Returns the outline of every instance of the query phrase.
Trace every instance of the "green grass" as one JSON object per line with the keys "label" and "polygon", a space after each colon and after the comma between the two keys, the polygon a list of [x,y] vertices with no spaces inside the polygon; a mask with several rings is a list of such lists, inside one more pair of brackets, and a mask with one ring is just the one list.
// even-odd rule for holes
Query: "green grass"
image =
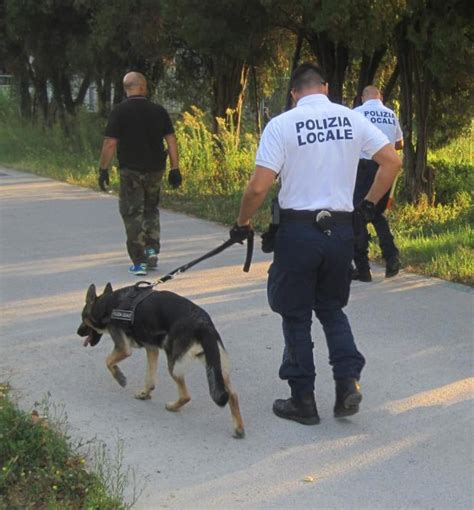
{"label": "green grass", "polygon": [[[433,276],[437,276],[452,281],[474,285],[474,239],[472,228],[474,213],[471,195],[464,192],[458,194],[452,204],[431,206],[425,198],[416,206],[407,204],[397,206],[394,210],[387,213],[395,239],[397,245],[400,250],[403,265],[407,269]],[[380,259],[381,255],[377,241],[375,238],[370,247],[370,258]]]}
{"label": "green grass", "polygon": [[[418,272],[468,284],[473,283],[472,204],[472,193],[474,189],[474,170],[472,162],[472,130],[463,137],[440,150],[430,154],[430,163],[436,170],[438,206],[422,202],[417,206],[400,204],[390,214],[390,219],[405,267]],[[239,139],[232,126],[228,127],[220,120],[219,136],[212,134],[205,113],[194,108],[175,123],[180,152],[180,165],[183,176],[183,186],[177,191],[169,189],[165,178],[161,206],[227,225],[233,224],[237,215],[242,193],[253,171],[257,139],[251,134],[246,134]],[[72,183],[97,189],[97,171],[104,121],[93,114],[83,112],[71,128],[70,136],[66,137],[58,128],[44,129],[19,121],[11,102],[0,99],[0,162],[9,166]],[[255,230],[264,230],[270,221],[270,196],[253,220]],[[111,173],[111,188],[118,191],[118,174],[114,167]],[[375,259],[381,256],[376,244],[372,243],[371,254]]]}
{"label": "green grass", "polygon": [[39,410],[29,412],[21,411],[11,396],[11,388],[6,384],[0,384],[0,510],[79,510],[118,510],[130,508],[123,500],[123,492],[127,481],[128,473],[121,473],[121,458],[115,459],[115,465],[104,453],[104,447],[96,447],[96,452],[93,457],[94,472],[88,466],[90,462],[78,451],[84,449],[84,445],[74,445],[66,432],[66,416],[57,414],[57,410],[46,398],[39,406]]}

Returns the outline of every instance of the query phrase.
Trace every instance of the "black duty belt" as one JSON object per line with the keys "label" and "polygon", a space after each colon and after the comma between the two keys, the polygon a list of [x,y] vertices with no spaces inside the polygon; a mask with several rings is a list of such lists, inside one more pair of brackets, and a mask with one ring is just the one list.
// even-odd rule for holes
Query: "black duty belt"
{"label": "black duty belt", "polygon": [[280,211],[280,221],[285,221],[320,222],[321,219],[326,218],[330,218],[334,224],[352,224],[353,213],[340,211],[318,210],[313,211],[305,210],[282,209]]}
{"label": "black duty belt", "polygon": [[337,225],[345,224],[352,225],[353,219],[353,213],[349,212],[322,210],[309,211],[305,210],[281,209],[280,212],[280,222],[289,222],[293,221],[314,224],[317,228],[328,236],[331,236],[333,228]]}

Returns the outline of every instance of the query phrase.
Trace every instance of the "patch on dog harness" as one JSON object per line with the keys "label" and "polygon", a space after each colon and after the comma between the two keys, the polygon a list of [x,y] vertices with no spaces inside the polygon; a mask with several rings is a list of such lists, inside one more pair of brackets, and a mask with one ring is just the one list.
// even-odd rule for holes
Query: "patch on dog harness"
{"label": "patch on dog harness", "polygon": [[121,320],[133,323],[134,321],[134,312],[135,311],[131,310],[113,309],[111,315],[111,319],[114,320]]}
{"label": "patch on dog harness", "polygon": [[[147,282],[139,282],[134,285],[134,292],[126,298],[120,303],[121,308],[113,309],[111,313],[111,320],[114,321],[126,322],[130,325],[134,325],[135,310],[138,304],[148,297],[153,291],[153,286]],[[146,284],[146,286],[141,286],[141,284]]]}

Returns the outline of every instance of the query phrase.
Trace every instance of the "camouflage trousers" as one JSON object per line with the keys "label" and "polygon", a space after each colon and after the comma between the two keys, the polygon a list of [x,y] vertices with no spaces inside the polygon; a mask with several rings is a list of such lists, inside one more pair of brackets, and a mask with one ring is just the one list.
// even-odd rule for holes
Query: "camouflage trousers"
{"label": "camouflage trousers", "polygon": [[123,220],[126,232],[128,254],[135,265],[146,262],[145,249],[154,248],[158,254],[160,250],[160,220],[159,207],[161,184],[164,172],[142,172],[121,168],[120,176],[119,210]]}

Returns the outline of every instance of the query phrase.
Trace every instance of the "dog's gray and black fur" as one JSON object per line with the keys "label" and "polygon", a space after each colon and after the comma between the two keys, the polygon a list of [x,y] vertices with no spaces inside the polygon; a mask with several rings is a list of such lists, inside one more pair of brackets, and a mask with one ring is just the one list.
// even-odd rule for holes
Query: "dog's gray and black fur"
{"label": "dog's gray and black fur", "polygon": [[184,378],[184,371],[187,359],[200,359],[205,365],[210,394],[215,403],[220,406],[225,406],[229,402],[234,428],[234,437],[244,437],[244,427],[239,408],[238,397],[231,386],[229,378],[229,361],[220,336],[207,312],[191,301],[172,292],[166,291],[154,291],[136,307],[133,324],[111,319],[112,310],[122,307],[124,302],[136,291],[134,286],[127,287],[114,291],[108,282],[102,295],[97,296],[94,284],[90,285],[86,295],[86,303],[82,312],[82,322],[77,332],[79,336],[85,337],[84,346],[97,344],[104,333],[109,333],[114,343],[114,348],[106,361],[107,367],[121,386],[126,386],[126,378],[117,364],[130,356],[133,348],[145,348],[147,356],[147,368],[144,389],[135,395],[140,400],[150,399],[155,386],[155,378],[159,349],[164,350],[167,356],[169,373],[178,386],[178,400],[165,404],[168,411],[177,411],[191,399]]}

